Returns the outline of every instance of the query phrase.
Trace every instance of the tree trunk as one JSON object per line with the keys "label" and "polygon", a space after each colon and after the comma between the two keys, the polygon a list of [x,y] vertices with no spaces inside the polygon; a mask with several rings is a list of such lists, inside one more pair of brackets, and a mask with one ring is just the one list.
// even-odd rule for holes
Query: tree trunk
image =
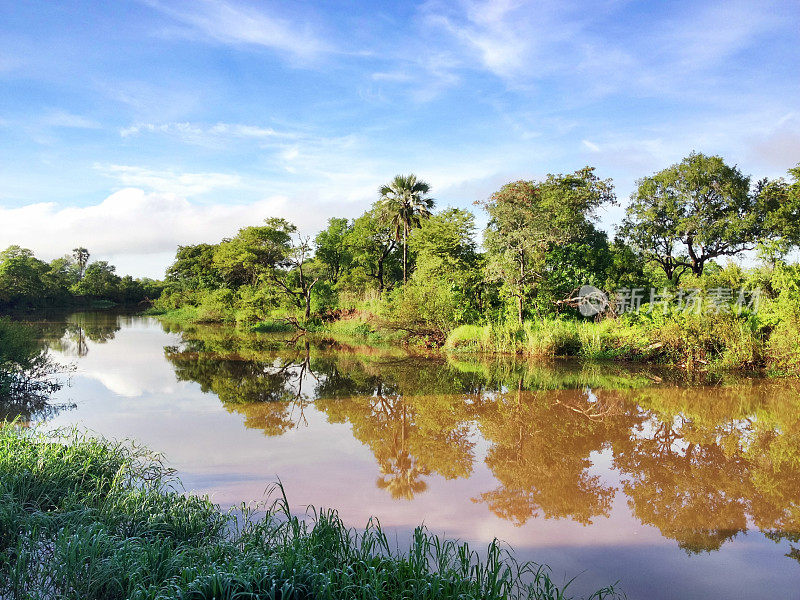
{"label": "tree trunk", "polygon": [[690,266],[692,273],[698,276],[702,275],[704,268],[704,257],[698,258],[693,246],[693,236],[689,236],[686,241],[687,249],[691,262]]}
{"label": "tree trunk", "polygon": [[524,251],[520,251],[520,263],[520,286],[518,300],[518,320],[520,325],[523,324],[523,307],[525,288],[524,279],[525,281],[525,258]]}
{"label": "tree trunk", "polygon": [[311,310],[311,291],[310,289],[306,295],[305,302],[305,318],[307,322],[310,318]]}
{"label": "tree trunk", "polygon": [[405,285],[407,278],[407,233],[408,227],[405,223],[403,233],[403,281]]}

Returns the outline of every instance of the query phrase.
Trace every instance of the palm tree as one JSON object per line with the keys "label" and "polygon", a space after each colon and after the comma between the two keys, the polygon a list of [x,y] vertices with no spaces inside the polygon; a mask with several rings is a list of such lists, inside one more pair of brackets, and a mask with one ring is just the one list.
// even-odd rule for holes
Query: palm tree
{"label": "palm tree", "polygon": [[79,267],[79,279],[82,279],[84,274],[87,263],[90,256],[89,251],[83,247],[73,248],[73,256],[77,262]]}
{"label": "palm tree", "polygon": [[427,197],[430,187],[426,182],[417,179],[416,175],[411,174],[406,176],[398,175],[389,184],[381,186],[379,190],[380,198],[379,203],[385,216],[391,219],[394,229],[395,239],[403,243],[403,280],[405,284],[407,277],[407,239],[412,227],[419,227],[423,218],[429,218],[435,203],[434,199]]}

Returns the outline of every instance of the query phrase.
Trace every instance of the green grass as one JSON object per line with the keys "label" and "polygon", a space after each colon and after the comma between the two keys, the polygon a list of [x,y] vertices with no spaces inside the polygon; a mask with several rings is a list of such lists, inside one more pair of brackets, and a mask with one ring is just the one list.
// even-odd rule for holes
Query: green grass
{"label": "green grass", "polygon": [[338,340],[364,342],[378,346],[393,343],[405,343],[408,337],[405,332],[392,330],[381,327],[362,319],[342,319],[325,323],[315,329],[315,333],[330,337]]}
{"label": "green grass", "polygon": [[564,318],[547,318],[528,321],[521,325],[507,322],[493,323],[481,326],[463,325],[450,333],[443,348],[450,352],[467,352],[517,354],[540,358],[561,357],[578,357],[592,360],[615,359],[640,362],[655,362],[692,368],[755,369],[774,363],[789,369],[799,364],[795,329],[778,327],[769,344],[766,330],[753,315],[713,314],[674,314],[594,321]]}
{"label": "green grass", "polygon": [[[277,501],[258,514],[244,506],[226,513],[206,499],[178,493],[177,485],[159,457],[133,446],[70,434],[44,434],[7,425],[0,428],[0,597],[18,599],[207,599],[230,600],[279,599],[478,598],[487,600],[513,598],[561,599],[570,597],[553,583],[546,567],[530,563],[520,564],[497,541],[490,544],[483,560],[466,545],[440,539],[418,527],[406,553],[393,549],[377,521],[371,521],[364,530],[348,529],[333,510],[310,510],[307,520],[292,516],[280,487]],[[593,598],[619,597],[619,593],[609,587],[594,593]]]}
{"label": "green grass", "polygon": [[161,317],[166,320],[177,323],[193,323],[198,322],[198,318],[199,312],[197,306],[185,305],[178,308],[170,309],[163,309],[155,307],[145,310],[144,314]]}

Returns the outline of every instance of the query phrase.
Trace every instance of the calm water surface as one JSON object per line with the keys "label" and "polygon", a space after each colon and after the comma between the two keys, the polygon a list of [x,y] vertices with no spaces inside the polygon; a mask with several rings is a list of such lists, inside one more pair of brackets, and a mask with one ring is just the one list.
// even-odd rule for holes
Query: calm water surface
{"label": "calm water surface", "polygon": [[687,384],[674,373],[609,366],[409,356],[401,351],[346,347],[328,341],[286,343],[287,336],[240,334],[225,328],[172,328],[151,318],[100,313],[85,313],[37,324],[59,360],[77,365],[70,384],[57,394],[52,406],[22,416],[50,427],[76,424],[112,438],[131,438],[165,454],[187,488],[225,505],[262,500],[266,488],[279,477],[298,511],[307,505],[335,507],[352,526],[362,526],[372,514],[404,544],[411,529],[423,522],[434,532],[484,545],[496,536],[513,546],[519,558],[550,564],[558,580],[581,573],[572,591],[581,592],[619,580],[629,598],[800,598],[800,382],[736,379]]}

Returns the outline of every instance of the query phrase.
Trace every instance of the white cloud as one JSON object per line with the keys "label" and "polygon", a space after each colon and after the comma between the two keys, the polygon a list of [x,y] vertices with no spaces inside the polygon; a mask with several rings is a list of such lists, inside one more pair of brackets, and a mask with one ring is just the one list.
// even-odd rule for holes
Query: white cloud
{"label": "white cloud", "polygon": [[154,0],[150,0],[148,4],[214,41],[227,44],[256,45],[287,53],[299,59],[308,60],[332,50],[330,45],[319,37],[307,23],[299,24],[248,6],[223,0],[199,0],[164,3]]}
{"label": "white cloud", "polygon": [[463,60],[464,50],[467,57],[474,57],[483,68],[503,78],[510,79],[520,76],[539,76],[557,70],[574,56],[577,46],[576,41],[588,37],[581,32],[581,20],[573,16],[574,10],[566,3],[535,2],[531,3],[506,0],[473,1],[469,0],[454,5],[430,3],[423,9],[426,23],[457,42],[461,47],[454,54],[462,56],[462,67],[472,67],[471,60]]}
{"label": "white cloud", "polygon": [[[533,89],[533,84],[549,78],[564,86],[563,105],[571,106],[612,94],[649,97],[669,94],[683,98],[694,97],[708,101],[715,99],[719,82],[730,86],[731,80],[716,82],[716,70],[747,49],[757,47],[766,34],[789,29],[790,17],[782,13],[780,1],[770,1],[760,4],[739,0],[707,3],[703,6],[688,5],[664,17],[637,20],[624,10],[628,2],[602,1],[594,3],[591,10],[578,3],[566,1],[492,0],[464,0],[454,3],[431,0],[423,5],[421,13],[434,53],[446,49],[455,62],[454,70],[481,69],[502,78],[510,89]],[[621,21],[634,28],[627,36],[610,35],[609,24],[615,28]]]}
{"label": "white cloud", "polygon": [[308,206],[283,196],[273,196],[248,204],[198,204],[173,194],[150,193],[134,188],[127,188],[112,194],[98,204],[79,207],[65,207],[52,203],[42,203],[13,208],[0,208],[0,220],[4,225],[0,232],[0,248],[15,244],[30,248],[47,259],[62,255],[78,244],[85,246],[96,256],[135,254],[173,253],[177,245],[219,241],[222,237],[234,235],[240,227],[256,224],[271,216],[283,216],[295,222],[303,231],[312,232],[321,228],[330,210],[311,211]]}
{"label": "white cloud", "polygon": [[592,152],[600,152],[600,147],[596,144],[588,140],[583,139],[581,143],[586,148]]}
{"label": "white cloud", "polygon": [[219,189],[242,187],[243,183],[239,175],[233,174],[209,172],[191,173],[183,173],[166,170],[154,170],[135,166],[119,165],[104,165],[96,164],[95,168],[106,175],[115,179],[124,187],[140,187],[157,192],[182,196],[194,196],[210,192]]}
{"label": "white cloud", "polygon": [[272,128],[244,124],[219,122],[213,125],[209,125],[187,122],[168,122],[164,123],[137,123],[121,129],[120,134],[123,138],[135,136],[147,133],[157,133],[176,136],[189,141],[199,141],[211,138],[227,138],[254,139],[259,140],[277,138],[293,138],[295,134],[284,132],[279,132]]}
{"label": "white cloud", "polygon": [[793,114],[789,114],[778,122],[775,127],[761,134],[753,136],[750,141],[748,154],[756,161],[769,167],[786,170],[800,163],[800,116]]}
{"label": "white cloud", "polygon": [[372,75],[372,79],[376,81],[396,82],[405,83],[414,81],[414,76],[405,71],[399,70],[392,71],[374,72]]}
{"label": "white cloud", "polygon": [[694,7],[661,29],[654,38],[655,43],[662,47],[672,61],[684,69],[698,70],[715,65],[749,46],[761,35],[773,29],[780,24],[780,17],[776,14],[774,2],[764,1],[756,4],[746,1],[727,0],[721,3]]}

